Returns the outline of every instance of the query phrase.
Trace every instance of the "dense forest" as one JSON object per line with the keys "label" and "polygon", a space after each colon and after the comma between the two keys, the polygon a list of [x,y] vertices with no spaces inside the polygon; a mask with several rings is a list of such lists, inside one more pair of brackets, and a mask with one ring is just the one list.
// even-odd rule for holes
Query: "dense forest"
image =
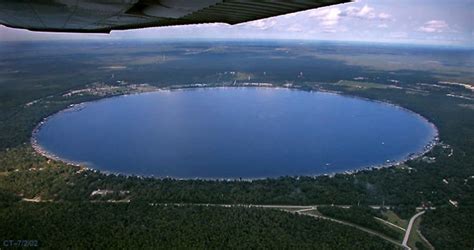
{"label": "dense forest", "polygon": [[[472,100],[451,97],[446,94],[463,95],[468,91],[456,86],[439,88],[415,84],[420,79],[433,81],[426,72],[405,71],[396,73],[403,79],[417,79],[398,84],[397,88],[384,88],[377,85],[354,86],[332,82],[303,79],[289,79],[300,89],[310,91],[335,91],[345,94],[394,103],[423,115],[439,128],[441,143],[426,155],[435,161],[419,158],[395,167],[361,171],[355,174],[337,174],[333,176],[305,177],[290,176],[271,179],[222,181],[218,180],[178,180],[109,175],[47,159],[33,151],[30,142],[31,132],[42,119],[73,104],[126,93],[133,93],[132,89],[89,95],[66,96],[69,91],[90,87],[92,82],[101,81],[107,86],[117,86],[116,80],[110,82],[110,75],[97,70],[97,65],[91,65],[87,56],[74,54],[75,60],[56,60],[53,56],[38,57],[42,65],[23,75],[23,80],[13,77],[2,79],[0,91],[0,231],[0,240],[39,240],[40,245],[45,247],[84,248],[98,247],[123,248],[134,246],[172,248],[221,248],[225,247],[244,248],[254,247],[273,248],[386,249],[394,246],[352,228],[333,223],[271,210],[235,208],[155,206],[149,204],[181,203],[258,204],[290,204],[388,205],[400,218],[408,219],[415,214],[415,207],[436,207],[422,215],[421,232],[438,249],[471,249],[474,245],[474,196],[474,104]],[[360,208],[342,211],[336,208],[323,208],[322,213],[384,232],[396,238],[401,237],[373,223],[373,211]],[[29,63],[14,61],[11,67],[23,70],[35,61],[31,57]],[[286,75],[270,79],[276,85],[285,84]],[[169,86],[175,82],[150,83],[159,87]],[[109,190],[105,195],[90,195],[97,190]],[[275,67],[285,72],[286,63],[279,62]],[[352,68],[346,72],[355,76],[361,73]],[[72,76],[68,69],[73,66],[79,69]],[[299,63],[306,66],[311,60],[305,58]],[[349,67],[333,62],[330,67]],[[372,70],[362,71],[368,75],[378,74]],[[222,84],[232,83],[235,79],[225,79]],[[141,64],[136,70],[148,72]],[[4,60],[16,60],[16,54]],[[210,69],[209,78],[217,73]],[[171,76],[163,73],[164,78]]]}
{"label": "dense forest", "polygon": [[474,240],[472,236],[474,232],[473,222],[474,220],[473,205],[465,205],[457,208],[449,207],[445,207],[432,211],[424,216],[421,230],[430,239],[431,243],[439,249],[470,249],[474,243]]}
{"label": "dense forest", "polygon": [[383,217],[381,213],[374,210],[368,207],[358,206],[353,207],[349,208],[341,208],[328,206],[318,207],[318,211],[327,216],[345,221],[351,222],[358,225],[380,232],[394,239],[400,240],[404,237],[401,232],[394,229],[377,221],[374,217]]}
{"label": "dense forest", "polygon": [[176,249],[221,249],[225,248],[242,249],[350,249],[395,249],[396,246],[376,237],[349,227],[300,215],[296,215],[275,210],[266,210],[255,208],[237,208],[199,207],[151,206],[145,203],[117,204],[105,204],[76,202],[72,203],[66,202],[57,204],[46,203],[38,204],[17,203],[0,209],[0,220],[2,224],[0,234],[5,239],[16,239],[37,240],[40,247],[70,249]]}

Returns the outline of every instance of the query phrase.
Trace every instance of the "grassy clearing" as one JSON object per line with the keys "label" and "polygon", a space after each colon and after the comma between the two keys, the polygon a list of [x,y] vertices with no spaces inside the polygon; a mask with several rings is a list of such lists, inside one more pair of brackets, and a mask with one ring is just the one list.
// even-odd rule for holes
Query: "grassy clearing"
{"label": "grassy clearing", "polygon": [[408,225],[408,221],[400,218],[397,214],[390,210],[387,210],[381,213],[385,216],[386,216],[387,219],[386,220],[398,226],[402,227],[406,229]]}
{"label": "grassy clearing", "polygon": [[410,233],[410,236],[407,244],[413,249],[415,250],[418,249],[430,249],[430,246],[420,237],[419,232],[419,227],[422,219],[420,218],[422,217],[418,217],[413,225],[413,227]]}
{"label": "grassy clearing", "polygon": [[303,212],[302,213],[302,214],[306,214],[319,216],[323,216],[316,208],[315,210],[311,210]]}

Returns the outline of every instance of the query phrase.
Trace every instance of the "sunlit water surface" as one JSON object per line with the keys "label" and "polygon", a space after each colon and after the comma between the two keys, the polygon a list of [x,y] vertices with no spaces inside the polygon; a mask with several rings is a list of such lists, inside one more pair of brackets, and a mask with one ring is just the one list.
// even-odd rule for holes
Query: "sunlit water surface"
{"label": "sunlit water surface", "polygon": [[111,98],[85,104],[79,109],[61,112],[48,119],[35,136],[42,148],[70,162],[81,163],[93,168],[116,173],[179,178],[254,178],[303,175],[312,175],[347,171],[404,159],[410,154],[419,152],[434,137],[435,131],[431,124],[417,115],[391,105],[333,94],[283,89],[257,88],[208,88],[204,89],[165,91]]}

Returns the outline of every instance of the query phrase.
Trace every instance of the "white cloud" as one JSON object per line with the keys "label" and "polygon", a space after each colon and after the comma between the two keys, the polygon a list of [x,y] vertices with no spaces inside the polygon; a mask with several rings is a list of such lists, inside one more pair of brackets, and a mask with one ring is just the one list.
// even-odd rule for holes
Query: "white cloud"
{"label": "white cloud", "polygon": [[391,15],[383,12],[382,12],[378,14],[378,18],[381,19],[391,19]]}
{"label": "white cloud", "polygon": [[376,27],[381,28],[388,28],[388,25],[384,23],[380,24]]}
{"label": "white cloud", "polygon": [[357,14],[357,15],[362,16],[366,16],[370,14],[373,14],[374,13],[374,9],[368,6],[369,5],[364,5],[363,8],[361,8]]}
{"label": "white cloud", "polygon": [[286,30],[289,32],[301,32],[305,31],[305,28],[298,24],[293,25],[289,26]]}
{"label": "white cloud", "polygon": [[377,13],[374,8],[371,7],[367,5],[362,6],[364,7],[359,7],[351,6],[346,8],[341,14],[343,16],[353,17],[357,18],[366,19],[377,19],[386,20],[391,19],[391,15],[387,13],[383,12]]}
{"label": "white cloud", "polygon": [[309,17],[314,17],[318,20],[320,25],[327,29],[327,31],[331,31],[335,29],[332,28],[337,25],[342,17],[348,17],[364,19],[391,20],[391,15],[384,12],[377,13],[375,9],[367,5],[361,6],[363,7],[350,6],[342,10],[338,8],[326,8],[314,10],[309,12]]}
{"label": "white cloud", "polygon": [[265,30],[270,28],[276,25],[278,23],[273,19],[264,19],[262,20],[258,20],[241,24],[243,25],[255,28],[262,30]]}
{"label": "white cloud", "polygon": [[209,27],[222,27],[229,26],[229,24],[223,23],[207,23],[203,24],[199,24],[195,25],[198,27],[200,26]]}
{"label": "white cloud", "polygon": [[326,9],[315,10],[310,12],[309,15],[311,17],[315,17],[321,23],[318,23],[322,26],[330,27],[338,24],[340,18],[341,10],[338,8],[324,8]]}
{"label": "white cloud", "polygon": [[368,5],[364,5],[362,8],[353,6],[346,8],[342,15],[346,16],[362,18],[372,19],[376,17],[376,15],[373,8],[369,7]]}
{"label": "white cloud", "polygon": [[419,28],[418,30],[421,31],[429,33],[439,33],[444,31],[448,29],[449,27],[449,25],[443,20],[430,20],[420,27]]}

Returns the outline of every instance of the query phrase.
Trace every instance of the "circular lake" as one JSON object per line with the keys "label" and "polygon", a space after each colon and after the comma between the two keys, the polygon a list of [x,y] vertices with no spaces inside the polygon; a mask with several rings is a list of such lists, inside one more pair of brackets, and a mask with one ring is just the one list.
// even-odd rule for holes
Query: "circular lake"
{"label": "circular lake", "polygon": [[78,163],[101,170],[116,173],[163,177],[188,178],[256,178],[286,176],[315,175],[353,170],[402,160],[414,153],[420,153],[436,134],[436,128],[419,115],[392,105],[328,93],[269,88],[202,88],[198,89],[163,91],[110,98],[83,104],[50,117],[33,135],[41,149],[69,162]]}

